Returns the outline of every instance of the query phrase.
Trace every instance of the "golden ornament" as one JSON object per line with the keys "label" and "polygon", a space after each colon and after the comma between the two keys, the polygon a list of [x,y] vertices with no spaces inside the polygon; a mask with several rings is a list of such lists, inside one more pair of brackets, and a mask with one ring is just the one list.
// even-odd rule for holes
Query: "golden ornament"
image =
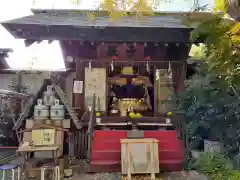
{"label": "golden ornament", "polygon": [[101,113],[100,112],[96,112],[96,117],[100,117],[101,115]]}

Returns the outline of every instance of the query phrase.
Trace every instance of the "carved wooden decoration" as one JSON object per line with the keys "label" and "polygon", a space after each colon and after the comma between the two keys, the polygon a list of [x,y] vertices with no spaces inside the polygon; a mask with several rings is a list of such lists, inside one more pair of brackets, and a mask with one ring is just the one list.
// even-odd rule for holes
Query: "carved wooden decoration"
{"label": "carved wooden decoration", "polygon": [[155,49],[156,47],[154,56],[155,58],[153,59],[159,60],[163,59],[167,59],[168,58],[164,56],[166,56],[166,49],[167,49],[164,45],[160,44],[159,44],[155,47]]}
{"label": "carved wooden decoration", "polygon": [[117,52],[119,59],[119,60],[123,60],[123,61],[128,59],[127,53],[126,52],[128,48],[127,44],[123,43],[121,44],[119,44],[117,48]]}
{"label": "carved wooden decoration", "polygon": [[118,56],[117,51],[117,45],[113,44],[109,44],[108,47],[108,56],[110,57],[114,56]]}
{"label": "carved wooden decoration", "polygon": [[104,43],[102,43],[98,45],[97,48],[97,58],[100,59],[107,58],[108,56],[108,46]]}
{"label": "carved wooden decoration", "polygon": [[129,44],[128,47],[127,52],[126,50],[127,55],[129,58],[133,58],[135,53],[136,53],[136,50],[134,45],[133,44]]}
{"label": "carved wooden decoration", "polygon": [[135,60],[139,60],[140,61],[144,60],[144,44],[136,44],[135,48],[136,52],[135,54],[134,52],[134,56],[133,59]]}

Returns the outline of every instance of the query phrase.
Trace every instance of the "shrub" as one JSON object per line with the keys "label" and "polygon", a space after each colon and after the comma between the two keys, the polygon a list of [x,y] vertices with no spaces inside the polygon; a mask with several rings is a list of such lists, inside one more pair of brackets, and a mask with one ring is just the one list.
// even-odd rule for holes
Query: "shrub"
{"label": "shrub", "polygon": [[[200,158],[198,163],[197,170],[198,170],[209,177],[213,180],[229,180],[229,179],[233,180],[233,178],[230,178],[234,175],[236,176],[237,174],[233,169],[231,162],[226,157],[221,154],[217,153],[204,153]],[[239,179],[235,179],[237,180]]]}

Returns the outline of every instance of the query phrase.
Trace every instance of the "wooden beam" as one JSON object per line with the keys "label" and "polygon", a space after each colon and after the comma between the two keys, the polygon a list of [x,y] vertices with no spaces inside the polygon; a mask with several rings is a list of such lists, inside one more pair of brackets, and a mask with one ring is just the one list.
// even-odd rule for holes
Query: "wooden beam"
{"label": "wooden beam", "polygon": [[32,40],[26,39],[28,40],[24,40],[24,43],[26,47],[28,47],[32,45],[35,41],[36,40]]}
{"label": "wooden beam", "polygon": [[[113,123],[98,123],[95,125],[100,126],[116,126],[114,127],[123,126],[130,126],[133,124],[131,123],[126,123],[128,122],[123,123],[125,122],[114,123],[114,121],[113,119]],[[170,122],[169,124],[165,123],[136,123],[137,126],[153,126],[168,127],[172,127],[172,125]]]}
{"label": "wooden beam", "polygon": [[[32,25],[26,24],[22,25],[14,24],[9,24],[8,26],[10,31],[15,34],[17,38],[29,39],[44,40],[57,40],[55,39],[64,40],[71,40],[88,41],[92,41],[103,42],[101,41],[110,42],[169,42],[190,42],[190,33],[192,29],[184,28],[150,28],[144,27],[145,28],[122,27],[108,27],[104,29],[95,29],[91,27],[84,27],[62,26],[57,26],[53,25],[48,27],[48,31],[45,26],[37,25],[38,24]],[[20,28],[24,33],[20,33],[15,30],[16,28]]]}

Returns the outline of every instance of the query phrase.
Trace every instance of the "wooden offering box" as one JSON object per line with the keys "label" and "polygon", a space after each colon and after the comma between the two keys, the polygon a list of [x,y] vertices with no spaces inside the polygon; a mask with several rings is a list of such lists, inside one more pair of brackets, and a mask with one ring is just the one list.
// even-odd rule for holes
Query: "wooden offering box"
{"label": "wooden offering box", "polygon": [[122,139],[121,142],[121,154],[122,174],[127,174],[129,180],[131,179],[131,174],[151,173],[151,179],[155,179],[155,173],[159,173],[159,167],[158,146],[158,140],[154,139]]}
{"label": "wooden offering box", "polygon": [[[68,130],[58,127],[49,125],[42,124],[44,125],[39,125],[35,126],[32,128],[26,129],[22,131],[24,137],[23,138],[23,142],[30,142],[32,143],[34,147],[44,147],[57,146],[59,147],[56,152],[56,156],[59,157],[63,154],[63,148],[64,132],[67,132]],[[47,158],[52,157],[52,152],[41,152],[39,151],[34,153],[35,157]]]}
{"label": "wooden offering box", "polygon": [[57,132],[57,131],[54,130],[56,129],[34,129],[36,130],[32,130],[32,141],[35,146],[42,146],[55,145],[56,141],[55,137]]}

